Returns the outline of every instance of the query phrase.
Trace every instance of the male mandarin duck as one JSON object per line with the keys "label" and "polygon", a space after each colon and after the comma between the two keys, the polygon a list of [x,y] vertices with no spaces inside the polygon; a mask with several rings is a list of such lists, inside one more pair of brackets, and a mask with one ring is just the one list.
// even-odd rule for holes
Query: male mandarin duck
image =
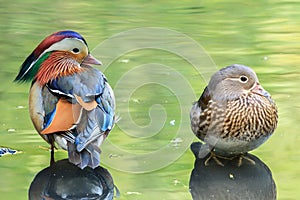
{"label": "male mandarin duck", "polygon": [[54,33],[44,39],[27,58],[22,65],[15,81],[23,82],[32,81],[29,98],[29,108],[30,116],[35,128],[42,138],[46,140],[51,146],[51,161],[54,161],[53,152],[55,146],[54,142],[64,149],[68,151],[69,161],[74,164],[83,169],[87,166],[94,168],[100,165],[100,146],[113,127],[115,120],[115,101],[114,94],[103,73],[89,65],[101,65],[101,62],[94,58],[90,53],[86,42],[82,36],[74,31],[67,30]]}
{"label": "male mandarin duck", "polygon": [[206,166],[212,157],[219,165],[224,165],[218,161],[217,157],[233,158],[237,156],[240,156],[238,167],[242,162],[242,158],[249,160],[244,154],[256,148],[266,141],[273,133],[277,125],[278,118],[276,106],[270,95],[260,84],[256,74],[251,68],[241,65],[236,64],[223,68],[214,74],[198,101],[193,104],[190,114],[191,124],[192,130],[197,137],[209,145],[212,149],[210,158],[206,161]]}

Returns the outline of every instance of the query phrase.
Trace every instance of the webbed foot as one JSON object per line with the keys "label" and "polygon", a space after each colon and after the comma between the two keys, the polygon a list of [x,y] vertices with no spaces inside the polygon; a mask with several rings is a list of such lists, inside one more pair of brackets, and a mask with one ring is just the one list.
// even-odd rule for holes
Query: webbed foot
{"label": "webbed foot", "polygon": [[240,167],[243,163],[243,159],[249,162],[250,164],[255,165],[256,164],[255,161],[248,157],[247,154],[242,154],[240,155],[239,156],[237,166]]}

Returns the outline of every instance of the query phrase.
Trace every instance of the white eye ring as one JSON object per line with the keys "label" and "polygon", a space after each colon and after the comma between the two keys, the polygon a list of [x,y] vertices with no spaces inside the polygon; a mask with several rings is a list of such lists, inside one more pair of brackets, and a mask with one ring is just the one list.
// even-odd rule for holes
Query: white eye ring
{"label": "white eye ring", "polygon": [[76,48],[76,47],[72,49],[72,52],[76,54],[78,54],[80,52],[79,48]]}
{"label": "white eye ring", "polygon": [[239,77],[240,82],[244,83],[248,82],[248,77],[243,75],[241,77],[240,75],[240,79]]}

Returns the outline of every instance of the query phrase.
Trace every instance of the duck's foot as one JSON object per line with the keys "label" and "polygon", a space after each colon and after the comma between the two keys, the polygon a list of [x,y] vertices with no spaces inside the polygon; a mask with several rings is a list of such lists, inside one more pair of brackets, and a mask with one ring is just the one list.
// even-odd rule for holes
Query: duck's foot
{"label": "duck's foot", "polygon": [[238,160],[237,165],[239,167],[243,164],[243,160],[245,160],[251,164],[254,165],[256,164],[255,161],[248,157],[247,154],[242,154],[230,157],[223,156],[219,155],[212,151],[211,150],[209,157],[205,160],[204,165],[207,166],[208,166],[211,159],[212,159],[219,165],[224,167],[224,163],[220,160],[224,160],[231,161],[236,159]]}
{"label": "duck's foot", "polygon": [[237,166],[240,167],[242,165],[243,161],[243,159],[249,162],[250,164],[255,165],[256,164],[255,161],[248,157],[247,154],[243,154],[239,155]]}
{"label": "duck's foot", "polygon": [[225,158],[216,154],[212,151],[210,153],[210,156],[205,160],[204,165],[207,166],[209,165],[209,161],[212,159],[219,165],[224,167],[224,165],[218,158],[218,157],[221,158]]}

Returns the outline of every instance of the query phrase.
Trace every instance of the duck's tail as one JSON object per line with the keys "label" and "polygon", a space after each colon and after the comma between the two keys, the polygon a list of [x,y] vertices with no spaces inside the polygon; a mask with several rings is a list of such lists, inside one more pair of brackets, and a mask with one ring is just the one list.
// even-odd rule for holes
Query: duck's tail
{"label": "duck's tail", "polygon": [[82,169],[88,166],[94,169],[100,165],[100,155],[101,151],[98,145],[97,146],[97,142],[93,142],[89,144],[80,152],[77,151],[76,146],[74,143],[69,143],[68,141],[68,152],[69,162],[70,162],[76,165],[80,168]]}

